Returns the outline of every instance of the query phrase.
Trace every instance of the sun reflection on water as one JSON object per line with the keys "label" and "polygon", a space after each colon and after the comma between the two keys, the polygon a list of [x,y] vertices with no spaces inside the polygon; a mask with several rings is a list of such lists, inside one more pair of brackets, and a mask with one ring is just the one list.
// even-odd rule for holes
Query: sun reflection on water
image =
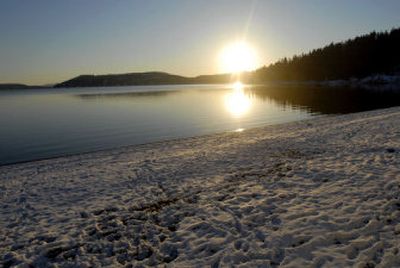
{"label": "sun reflection on water", "polygon": [[238,118],[242,117],[244,115],[250,110],[252,103],[251,99],[247,96],[246,95],[244,91],[244,87],[242,83],[238,81],[233,84],[232,87],[233,90],[226,95],[225,98],[225,106],[228,111],[233,117]]}

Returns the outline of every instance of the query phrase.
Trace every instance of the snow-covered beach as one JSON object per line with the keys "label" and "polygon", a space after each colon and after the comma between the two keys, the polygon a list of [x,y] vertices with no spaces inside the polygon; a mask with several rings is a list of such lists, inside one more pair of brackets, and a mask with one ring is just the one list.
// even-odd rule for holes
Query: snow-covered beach
{"label": "snow-covered beach", "polygon": [[33,265],[39,267],[87,267],[110,266],[133,267],[163,265],[170,267],[241,267],[318,267],[322,266],[333,267],[400,267],[400,107],[347,115],[324,117],[292,123],[258,128],[235,133],[226,133],[140,145],[99,152],[0,167],[0,253],[2,267]]}

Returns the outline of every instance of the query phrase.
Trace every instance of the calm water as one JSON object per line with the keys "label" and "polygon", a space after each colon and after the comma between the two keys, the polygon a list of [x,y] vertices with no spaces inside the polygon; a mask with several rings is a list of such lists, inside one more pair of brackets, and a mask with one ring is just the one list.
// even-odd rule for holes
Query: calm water
{"label": "calm water", "polygon": [[188,86],[143,86],[100,88],[17,90],[0,92],[0,165],[5,164],[110,148],[126,145],[139,144],[173,138],[193,136],[224,131],[239,131],[256,126],[294,121],[325,114],[347,113],[400,105],[400,95],[394,92],[370,91],[351,89],[337,89],[247,86],[243,88],[224,85],[192,85]]}

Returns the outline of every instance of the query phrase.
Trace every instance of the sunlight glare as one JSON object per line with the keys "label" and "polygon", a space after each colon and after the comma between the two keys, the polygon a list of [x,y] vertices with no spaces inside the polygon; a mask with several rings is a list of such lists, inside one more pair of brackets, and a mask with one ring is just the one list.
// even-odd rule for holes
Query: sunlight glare
{"label": "sunlight glare", "polygon": [[257,56],[255,50],[247,43],[242,41],[238,41],[227,46],[220,52],[219,59],[220,71],[224,73],[238,73],[246,71],[250,71],[256,69],[258,64]]}
{"label": "sunlight glare", "polygon": [[248,112],[251,107],[251,101],[249,97],[245,95],[243,88],[244,88],[243,84],[241,82],[237,82],[232,85],[232,87],[233,91],[229,92],[225,97],[225,106],[228,111],[233,117],[238,118],[242,116],[246,113]]}
{"label": "sunlight glare", "polygon": [[232,86],[233,89],[237,91],[238,91],[242,90],[244,86],[243,85],[240,81],[236,81],[238,82],[235,82]]}

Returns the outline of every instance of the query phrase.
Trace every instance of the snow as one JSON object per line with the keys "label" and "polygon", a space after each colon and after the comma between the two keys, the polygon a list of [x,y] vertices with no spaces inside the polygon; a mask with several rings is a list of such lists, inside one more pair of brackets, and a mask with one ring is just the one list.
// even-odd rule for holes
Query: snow
{"label": "snow", "polygon": [[400,107],[362,113],[318,118],[286,124],[192,138],[174,140],[93,153],[0,167],[0,260],[4,267],[19,265],[74,267],[113,266],[127,267],[165,265],[172,267],[204,266],[219,267],[231,266],[244,267],[318,267],[324,265],[334,267],[358,266],[363,267],[400,267]]}

